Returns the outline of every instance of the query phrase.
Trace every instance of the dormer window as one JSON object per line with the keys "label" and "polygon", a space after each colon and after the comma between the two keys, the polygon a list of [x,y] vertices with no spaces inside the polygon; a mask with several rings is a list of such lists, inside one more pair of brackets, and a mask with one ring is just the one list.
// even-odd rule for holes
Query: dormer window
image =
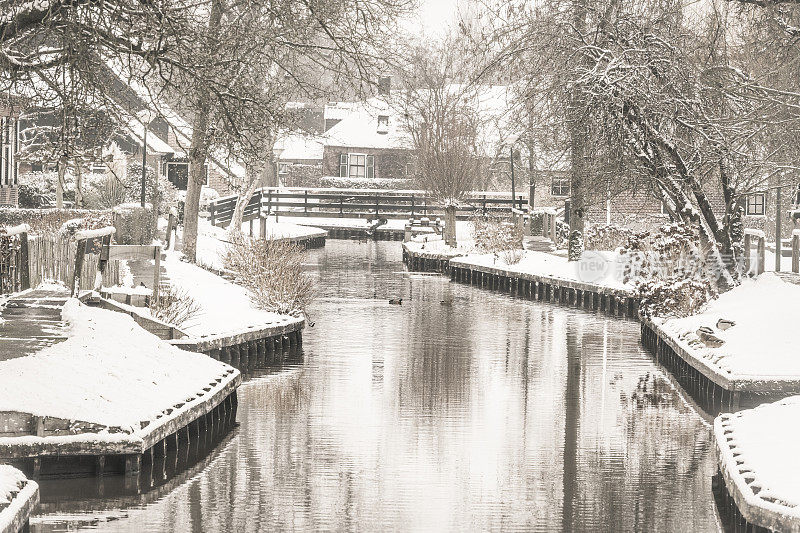
{"label": "dormer window", "polygon": [[379,115],[378,118],[378,122],[377,133],[382,134],[387,134],[388,130],[389,116],[385,115]]}

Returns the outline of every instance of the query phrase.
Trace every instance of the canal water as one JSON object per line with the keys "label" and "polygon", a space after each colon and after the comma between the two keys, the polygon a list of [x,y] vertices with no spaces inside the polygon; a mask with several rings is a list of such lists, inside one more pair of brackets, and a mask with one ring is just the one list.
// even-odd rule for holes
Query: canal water
{"label": "canal water", "polygon": [[[311,313],[315,326],[305,331],[302,361],[248,377],[239,392],[238,428],[198,468],[169,490],[130,498],[85,500],[63,483],[47,513],[34,518],[33,531],[76,530],[156,532],[187,531],[449,531],[484,530],[595,531],[717,531],[711,484],[716,469],[710,428],[640,345],[638,323],[539,302],[530,302],[451,282],[442,276],[404,273],[399,242],[328,241],[324,249],[309,251],[308,269],[317,280],[319,295]],[[401,306],[388,303],[402,297]]]}

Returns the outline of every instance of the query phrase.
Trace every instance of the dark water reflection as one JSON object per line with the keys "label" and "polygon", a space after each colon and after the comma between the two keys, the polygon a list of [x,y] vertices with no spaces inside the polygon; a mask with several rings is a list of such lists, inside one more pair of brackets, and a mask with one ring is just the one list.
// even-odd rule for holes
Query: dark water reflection
{"label": "dark water reflection", "polygon": [[[88,512],[93,517],[50,514],[38,517],[34,528],[43,532],[71,525],[114,531],[423,530],[707,531],[716,529],[711,487],[714,464],[710,428],[684,401],[638,343],[638,324],[537,302],[522,301],[457,284],[440,277],[403,274],[398,243],[329,241],[325,249],[311,252],[308,268],[320,278],[321,297],[314,307],[315,328],[306,331],[303,363],[248,380],[239,390],[239,429],[203,470],[152,502]],[[402,306],[390,305],[387,299],[403,296]]]}

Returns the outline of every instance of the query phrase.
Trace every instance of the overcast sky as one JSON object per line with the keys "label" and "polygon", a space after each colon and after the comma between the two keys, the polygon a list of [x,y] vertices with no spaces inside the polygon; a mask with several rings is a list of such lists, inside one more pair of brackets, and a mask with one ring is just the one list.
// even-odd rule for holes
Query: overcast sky
{"label": "overcast sky", "polygon": [[428,36],[436,38],[443,36],[449,26],[453,25],[457,19],[458,7],[464,2],[461,0],[420,0],[420,7],[418,13],[408,21],[409,29],[415,33],[420,32]]}

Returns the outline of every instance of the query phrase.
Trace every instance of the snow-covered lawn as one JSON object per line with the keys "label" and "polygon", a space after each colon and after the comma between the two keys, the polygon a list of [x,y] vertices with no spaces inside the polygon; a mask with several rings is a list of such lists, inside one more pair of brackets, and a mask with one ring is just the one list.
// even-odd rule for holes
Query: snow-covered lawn
{"label": "snow-covered lawn", "polygon": [[622,269],[623,263],[619,255],[614,252],[586,252],[582,261],[572,262],[568,261],[566,257],[544,252],[527,250],[521,251],[522,257],[518,263],[508,264],[502,254],[470,254],[450,260],[450,265],[465,268],[476,266],[494,268],[516,274],[524,274],[548,278],[558,281],[565,281],[585,284],[605,288],[625,291],[634,289],[632,285],[623,283]]}
{"label": "snow-covered lawn", "polygon": [[770,512],[794,518],[794,531],[800,527],[800,456],[797,452],[800,439],[800,396],[794,396],[775,403],[762,405],[753,409],[722,415],[715,420],[715,435],[722,465],[740,493],[745,496],[747,503],[766,509]]}
{"label": "snow-covered lawn", "polygon": [[[209,220],[200,218],[198,229],[197,254],[197,263],[206,267],[222,271],[224,267],[224,260],[227,250],[229,237],[226,229],[216,226],[212,226]],[[268,219],[266,227],[266,233],[270,239],[299,239],[313,237],[324,236],[326,232],[318,228],[294,224],[287,222],[276,222],[272,219]],[[261,238],[259,221],[254,221],[254,236]],[[242,228],[243,235],[249,235],[249,223],[243,223]]]}
{"label": "snow-covered lawn", "polygon": [[[703,359],[727,373],[739,376],[762,376],[766,378],[776,378],[792,376],[800,378],[800,357],[794,335],[800,316],[797,304],[800,299],[800,286],[787,283],[772,273],[766,273],[754,279],[747,279],[739,286],[723,294],[716,300],[711,301],[700,314],[682,318],[654,321],[682,347],[697,357]],[[713,334],[725,342],[722,346],[712,348],[700,342],[696,332],[702,325],[713,329]],[[723,331],[716,327],[719,318],[735,321],[735,326]]]}
{"label": "snow-covered lawn", "polygon": [[164,263],[171,285],[189,294],[199,305],[202,309],[199,315],[181,326],[181,330],[194,337],[239,333],[255,327],[262,327],[268,325],[281,325],[304,320],[261,310],[252,303],[247,289],[198,266],[180,260],[180,254],[170,251]]}
{"label": "snow-covered lawn", "polygon": [[0,362],[0,411],[13,411],[80,421],[121,428],[126,434],[138,430],[142,421],[153,421],[167,410],[194,397],[216,379],[231,371],[237,372],[227,365],[203,355],[178,349],[142,329],[128,315],[86,306],[71,298],[63,307],[62,316],[67,324],[67,340],[44,349],[33,355]]}

